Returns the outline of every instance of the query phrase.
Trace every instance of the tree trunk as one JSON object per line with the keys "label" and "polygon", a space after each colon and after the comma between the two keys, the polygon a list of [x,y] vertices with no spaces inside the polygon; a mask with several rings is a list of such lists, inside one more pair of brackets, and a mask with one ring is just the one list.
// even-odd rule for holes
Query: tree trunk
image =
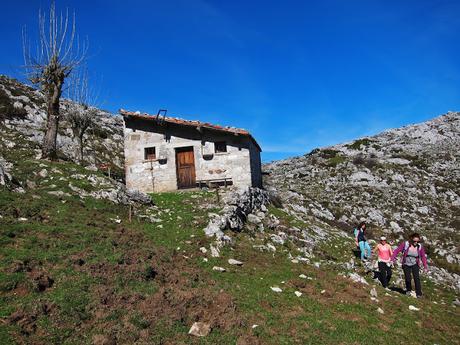
{"label": "tree trunk", "polygon": [[80,163],[83,163],[84,151],[84,142],[83,135],[80,136],[78,136],[79,156],[78,160],[79,158]]}
{"label": "tree trunk", "polygon": [[60,82],[58,85],[54,85],[53,91],[51,91],[47,101],[47,118],[46,131],[43,139],[42,156],[44,158],[48,158],[53,160],[57,158],[57,137],[59,124],[60,114],[60,107],[59,103],[60,99],[62,85]]}

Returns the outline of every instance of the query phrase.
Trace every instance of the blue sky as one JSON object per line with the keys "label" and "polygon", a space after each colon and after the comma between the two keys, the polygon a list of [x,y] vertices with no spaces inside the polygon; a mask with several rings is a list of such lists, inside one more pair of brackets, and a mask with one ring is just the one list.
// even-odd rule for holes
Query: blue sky
{"label": "blue sky", "polygon": [[[251,131],[262,147],[264,161],[303,154],[316,147],[325,146],[380,132],[385,129],[426,120],[451,110],[460,110],[460,1],[325,0],[321,1],[206,1],[202,0],[166,1],[113,1],[58,1],[57,8],[75,10],[78,32],[90,41],[88,68],[100,91],[102,107],[115,112],[120,108],[156,113],[159,108],[167,108],[169,115],[245,128]],[[0,73],[20,78],[22,61],[21,30],[25,24],[33,40],[37,24],[37,10],[49,8],[49,1],[16,0],[2,2]]]}

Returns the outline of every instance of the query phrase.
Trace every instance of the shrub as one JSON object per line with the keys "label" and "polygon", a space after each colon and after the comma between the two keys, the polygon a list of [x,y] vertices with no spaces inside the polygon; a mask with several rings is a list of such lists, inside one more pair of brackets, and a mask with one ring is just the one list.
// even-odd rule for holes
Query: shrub
{"label": "shrub", "polygon": [[327,165],[331,167],[337,166],[338,165],[346,161],[346,158],[343,156],[336,156],[332,158],[331,158],[327,161]]}
{"label": "shrub", "polygon": [[307,156],[311,156],[316,154],[321,151],[319,150],[321,149],[316,148],[314,149],[305,155]]}
{"label": "shrub", "polygon": [[269,195],[270,200],[270,204],[277,208],[282,208],[283,206],[282,200],[277,194],[271,193]]}
{"label": "shrub", "polygon": [[356,140],[351,144],[347,145],[347,149],[348,148],[355,150],[359,150],[361,147],[362,146],[366,147],[370,145],[373,141],[367,138],[363,138],[363,139]]}
{"label": "shrub", "polygon": [[27,115],[27,111],[23,108],[18,108],[14,107],[12,101],[3,89],[0,89],[0,121],[3,121],[7,119],[19,118],[23,118]]}
{"label": "shrub", "polygon": [[378,160],[373,158],[367,158],[369,159],[365,159],[363,165],[367,168],[371,170],[376,167],[378,166]]}
{"label": "shrub", "polygon": [[363,165],[365,161],[364,157],[360,155],[356,156],[353,160],[353,164],[358,165]]}
{"label": "shrub", "polygon": [[377,159],[375,158],[367,158],[361,155],[357,155],[353,160],[353,163],[356,165],[362,165],[371,170],[379,166],[379,163]]}
{"label": "shrub", "polygon": [[106,139],[108,138],[108,134],[107,130],[105,130],[99,126],[96,125],[91,127],[90,132],[91,133],[96,137],[102,139]]}
{"label": "shrub", "polygon": [[319,153],[322,158],[329,159],[336,157],[339,153],[339,151],[330,149],[324,149],[319,152]]}

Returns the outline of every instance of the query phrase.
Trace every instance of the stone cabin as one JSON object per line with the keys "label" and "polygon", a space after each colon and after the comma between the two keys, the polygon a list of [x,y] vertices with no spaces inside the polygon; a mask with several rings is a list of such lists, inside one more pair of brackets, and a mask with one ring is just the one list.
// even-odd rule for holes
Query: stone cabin
{"label": "stone cabin", "polygon": [[159,192],[207,186],[231,186],[244,187],[249,186],[262,187],[261,156],[261,148],[251,134],[246,130],[209,124],[196,121],[191,121],[160,115],[151,115],[119,110],[124,119],[124,141],[126,184],[129,189],[134,189],[143,192]]}

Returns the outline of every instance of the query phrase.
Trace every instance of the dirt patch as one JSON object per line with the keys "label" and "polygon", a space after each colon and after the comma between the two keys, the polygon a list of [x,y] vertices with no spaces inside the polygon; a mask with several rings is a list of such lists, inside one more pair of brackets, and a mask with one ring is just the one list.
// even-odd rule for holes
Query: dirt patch
{"label": "dirt patch", "polygon": [[[22,291],[10,291],[26,295],[34,290],[40,292],[41,302],[34,306],[29,305],[13,313],[8,320],[10,324],[16,325],[18,330],[14,335],[18,343],[40,343],[49,336],[49,331],[58,332],[78,327],[78,333],[58,338],[64,343],[66,339],[78,342],[83,335],[89,335],[92,343],[97,345],[110,344],[150,343],[162,332],[161,344],[186,344],[199,341],[186,334],[188,330],[194,322],[205,322],[210,324],[211,332],[232,333],[236,337],[240,336],[239,344],[257,344],[246,322],[241,316],[231,295],[224,291],[219,291],[215,283],[206,272],[196,266],[196,260],[188,259],[183,253],[162,248],[156,248],[143,232],[120,225],[114,228],[106,228],[94,237],[93,242],[98,245],[70,255],[63,263],[45,268],[42,263],[16,262],[11,266],[11,272],[25,272],[28,278],[26,282],[30,289]],[[52,275],[54,270],[70,267],[79,274],[67,277],[79,283],[79,279],[91,279],[89,285],[82,284],[82,289],[88,288],[80,296],[76,289],[76,303],[67,302],[54,306],[46,302],[51,290],[57,291],[61,286],[62,281],[55,282]],[[99,255],[94,249],[102,246],[110,255],[106,258]],[[45,315],[47,320],[47,329],[39,322]],[[84,298],[80,303],[77,298]]]}
{"label": "dirt patch", "polygon": [[[47,315],[51,315],[55,307],[53,304],[47,303],[46,302],[35,305],[31,311],[19,310],[10,315],[8,319],[8,323],[16,325],[19,329],[22,336],[28,337],[32,335],[36,332],[37,328],[37,321],[40,316]],[[29,341],[26,343],[34,343]]]}
{"label": "dirt patch", "polygon": [[92,344],[95,345],[116,345],[116,341],[113,337],[105,335],[99,334],[97,334],[92,337]]}
{"label": "dirt patch", "polygon": [[22,335],[28,336],[35,332],[37,328],[36,322],[37,318],[37,314],[35,313],[27,313],[23,311],[16,311],[10,316],[8,320],[10,324],[14,324],[18,326]]}
{"label": "dirt patch", "polygon": [[305,315],[304,309],[299,305],[297,305],[295,306],[283,313],[284,316],[289,319],[296,318],[300,316]]}
{"label": "dirt patch", "polygon": [[[291,287],[311,297],[315,298],[315,300],[323,304],[330,305],[340,303],[361,303],[365,301],[369,298],[369,292],[360,284],[351,282],[346,278],[338,276],[333,278],[327,278],[332,280],[328,287],[320,287],[316,285],[314,281],[307,281],[299,279],[293,279],[287,282],[287,286]],[[325,280],[324,273],[318,271],[318,280],[323,281]]]}
{"label": "dirt patch", "polygon": [[[96,343],[110,343],[112,338],[118,343],[131,343],[136,338],[148,340],[154,335],[158,327],[180,324],[188,328],[195,322],[208,322],[212,329],[227,332],[245,325],[230,294],[223,291],[217,291],[215,284],[206,274],[180,253],[166,251],[165,249],[140,246],[139,243],[145,243],[145,238],[140,234],[119,226],[112,244],[116,250],[123,253],[116,263],[102,262],[94,264],[87,263],[83,253],[71,259],[77,269],[100,279],[105,283],[94,287],[92,294],[94,298],[91,308],[94,324],[104,324],[105,333],[94,339]],[[138,282],[149,285],[156,290],[151,294],[116,290],[117,281],[121,276],[125,281]],[[110,320],[112,315],[123,312],[122,321],[124,326],[120,329],[120,320]],[[78,265],[78,259],[84,259],[86,264]]]}
{"label": "dirt patch", "polygon": [[260,339],[253,335],[246,335],[238,338],[236,345],[260,345],[264,344],[260,341]]}
{"label": "dirt patch", "polygon": [[54,279],[51,277],[45,272],[34,272],[32,275],[33,282],[35,291],[39,292],[43,292],[48,289],[52,287],[54,283]]}
{"label": "dirt patch", "polygon": [[31,272],[33,269],[35,265],[33,264],[28,260],[17,260],[13,262],[8,270],[8,272],[12,273],[27,272]]}
{"label": "dirt patch", "polygon": [[209,323],[212,329],[219,329],[227,331],[235,327],[242,326],[243,322],[237,314],[235,305],[231,296],[224,292],[215,294],[207,289],[200,289],[184,290],[178,286],[169,286],[160,289],[155,295],[142,302],[139,307],[142,314],[146,315],[147,320],[154,322],[158,320],[158,315],[170,322],[180,322],[188,325],[198,321]]}

